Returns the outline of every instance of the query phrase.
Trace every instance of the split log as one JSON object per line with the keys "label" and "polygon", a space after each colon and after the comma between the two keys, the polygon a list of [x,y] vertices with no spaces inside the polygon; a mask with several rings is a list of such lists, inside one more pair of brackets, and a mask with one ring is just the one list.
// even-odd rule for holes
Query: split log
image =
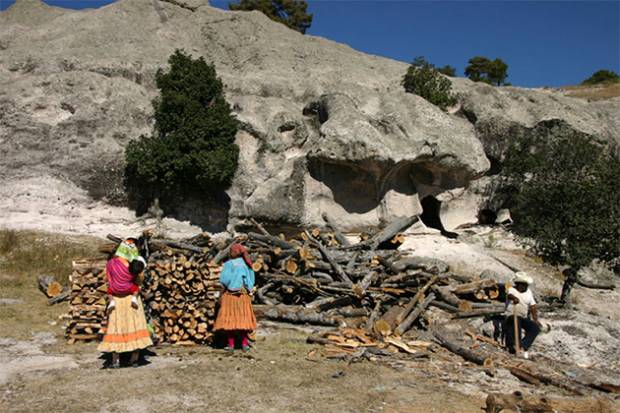
{"label": "split log", "polygon": [[435,293],[430,293],[423,302],[419,303],[415,309],[402,321],[394,331],[395,335],[400,336],[405,333],[428,306],[435,298]]}

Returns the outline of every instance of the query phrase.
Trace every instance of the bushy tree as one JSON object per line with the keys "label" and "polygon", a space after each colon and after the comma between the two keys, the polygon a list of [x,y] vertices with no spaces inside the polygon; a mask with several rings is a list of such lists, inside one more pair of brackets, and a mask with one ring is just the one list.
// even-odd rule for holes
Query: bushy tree
{"label": "bushy tree", "polygon": [[151,136],[142,136],[137,140],[130,142],[125,151],[126,164],[125,175],[125,186],[131,198],[137,202],[139,209],[143,209],[155,198],[170,200],[183,195],[206,197],[229,186],[237,167],[239,149],[234,142],[238,125],[224,96],[222,83],[216,74],[214,66],[206,63],[202,57],[195,59],[177,49],[169,59],[169,71],[159,70],[156,75],[156,83],[161,96],[153,102],[155,115],[155,130]]}
{"label": "bushy tree", "polygon": [[450,77],[455,77],[456,75],[456,68],[450,65],[446,65],[437,69],[439,73],[443,74]]}
{"label": "bushy tree", "polygon": [[582,85],[591,85],[609,83],[613,83],[620,82],[620,77],[615,72],[607,70],[599,70],[587,79],[582,82]]}
{"label": "bushy tree", "polygon": [[303,0],[241,0],[236,3],[229,3],[230,10],[248,11],[257,10],[261,12],[273,20],[282,23],[291,28],[304,34],[312,23],[313,15],[307,12],[307,2]]}
{"label": "bushy tree", "polygon": [[475,56],[469,60],[468,65],[465,69],[465,75],[470,79],[474,81],[480,81],[495,85],[497,86],[506,85],[506,79],[508,76],[508,66],[502,59],[496,58],[494,61],[482,56]]}
{"label": "bushy tree", "polygon": [[514,223],[514,231],[530,240],[535,251],[551,263],[568,265],[576,269],[589,264],[595,258],[607,263],[620,256],[620,193],[618,183],[620,172],[620,160],[599,143],[593,142],[591,136],[575,131],[565,133],[549,139],[531,136],[522,136],[515,141],[507,152],[501,175],[503,192],[507,199],[505,206],[510,207]]}
{"label": "bushy tree", "polygon": [[421,97],[445,110],[449,106],[454,105],[457,99],[451,91],[452,86],[451,82],[440,74],[430,62],[426,61],[424,57],[416,57],[408,69],[402,80],[402,84],[406,92],[415,94]]}

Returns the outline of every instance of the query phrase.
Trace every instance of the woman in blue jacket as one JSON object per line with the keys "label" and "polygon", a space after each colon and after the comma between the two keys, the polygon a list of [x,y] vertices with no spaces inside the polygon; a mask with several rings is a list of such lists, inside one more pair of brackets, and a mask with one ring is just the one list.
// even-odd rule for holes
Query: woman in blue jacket
{"label": "woman in blue jacket", "polygon": [[240,244],[232,244],[230,251],[230,258],[224,265],[220,277],[220,282],[224,289],[220,303],[220,307],[214,327],[215,331],[223,332],[227,337],[227,351],[233,351],[235,346],[235,337],[240,336],[243,351],[249,351],[248,333],[256,329],[256,319],[252,308],[251,295],[255,282],[255,276],[247,250]]}

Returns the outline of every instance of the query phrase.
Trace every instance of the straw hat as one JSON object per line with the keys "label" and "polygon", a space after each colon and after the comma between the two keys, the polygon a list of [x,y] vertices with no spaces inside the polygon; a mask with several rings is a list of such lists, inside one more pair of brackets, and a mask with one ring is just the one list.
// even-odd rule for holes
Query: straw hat
{"label": "straw hat", "polygon": [[513,281],[514,284],[520,283],[524,283],[529,285],[533,283],[533,280],[526,272],[520,271],[516,273],[514,278]]}

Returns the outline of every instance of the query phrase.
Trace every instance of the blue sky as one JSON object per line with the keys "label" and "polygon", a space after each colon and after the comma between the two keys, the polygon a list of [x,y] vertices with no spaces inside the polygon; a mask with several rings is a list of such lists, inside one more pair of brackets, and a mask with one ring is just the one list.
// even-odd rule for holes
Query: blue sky
{"label": "blue sky", "polygon": [[[313,24],[308,33],[348,44],[358,50],[410,62],[415,56],[422,55],[437,65],[451,64],[461,76],[469,58],[476,55],[501,58],[509,64],[509,82],[521,86],[559,86],[579,83],[595,71],[603,68],[620,72],[620,0],[600,1],[465,1],[428,0],[424,1],[362,0],[309,0],[309,9],[314,15]],[[45,0],[49,4],[74,8],[97,7],[115,0]],[[215,7],[227,8],[228,1],[210,0]],[[15,0],[0,0],[0,10],[9,6]]]}

